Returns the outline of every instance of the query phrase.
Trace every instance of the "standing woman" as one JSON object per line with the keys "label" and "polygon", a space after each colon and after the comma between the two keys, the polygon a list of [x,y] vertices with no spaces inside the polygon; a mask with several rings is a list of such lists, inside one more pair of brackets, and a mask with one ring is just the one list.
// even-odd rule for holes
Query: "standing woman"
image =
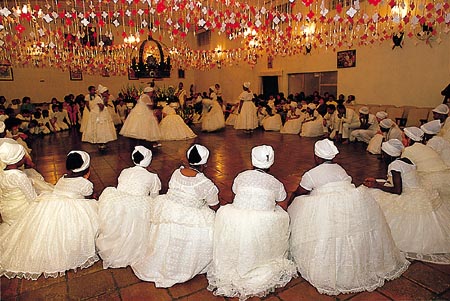
{"label": "standing woman", "polygon": [[257,110],[255,105],[253,102],[253,95],[250,89],[250,82],[244,82],[243,87],[243,91],[238,97],[240,102],[239,104],[238,115],[235,122],[234,127],[236,129],[241,129],[252,132],[258,125]]}
{"label": "standing woman", "polygon": [[384,284],[385,280],[391,280],[400,276],[408,267],[409,263],[396,246],[383,213],[374,199],[369,193],[363,193],[352,184],[352,179],[341,166],[332,161],[339,152],[332,141],[325,139],[316,141],[314,151],[315,167],[304,174],[296,191],[292,194],[291,199],[296,197],[288,209],[291,220],[290,252],[302,277],[315,287],[321,294],[336,295],[343,293],[352,293],[364,291],[372,291]]}
{"label": "standing woman", "polygon": [[223,111],[221,106],[218,101],[214,86],[211,86],[209,89],[210,106],[206,113],[205,111],[202,120],[202,131],[212,132],[221,129],[225,127],[225,121]]}
{"label": "standing woman", "polygon": [[161,140],[161,134],[158,122],[154,114],[153,108],[154,104],[153,95],[154,97],[154,89],[150,87],[146,87],[137,102],[136,106],[132,109],[124,123],[119,134],[128,137],[153,142],[158,145],[157,141]]}
{"label": "standing woman", "polygon": [[294,263],[288,259],[289,227],[289,217],[284,208],[288,205],[283,201],[286,197],[286,192],[282,183],[267,172],[274,161],[274,152],[271,146],[262,145],[252,148],[252,164],[255,168],[240,173],[234,180],[232,189],[235,194],[234,202],[223,207],[218,210],[214,229],[214,248],[212,265],[208,272],[209,289],[214,291],[214,295],[222,295],[228,297],[238,297],[244,300],[253,296],[263,297],[278,287],[282,287],[297,275]]}
{"label": "standing woman", "polygon": [[82,139],[83,142],[89,142],[94,144],[98,144],[99,151],[106,150],[106,143],[112,141],[117,140],[117,136],[113,121],[109,112],[106,108],[104,104],[108,102],[109,96],[109,92],[108,88],[101,85],[98,86],[97,92],[100,94],[95,96],[94,100],[91,101],[89,105],[91,110],[89,115],[89,119],[83,132]]}
{"label": "standing woman", "polygon": [[141,280],[155,282],[156,287],[170,287],[177,283],[186,282],[198,274],[206,272],[212,259],[213,235],[215,212],[219,206],[218,189],[203,173],[209,156],[209,150],[201,145],[195,144],[187,150],[188,167],[181,167],[174,171],[170,180],[167,194],[158,196],[153,202],[151,211],[149,240],[145,242],[147,251],[136,264],[131,265],[136,276]]}

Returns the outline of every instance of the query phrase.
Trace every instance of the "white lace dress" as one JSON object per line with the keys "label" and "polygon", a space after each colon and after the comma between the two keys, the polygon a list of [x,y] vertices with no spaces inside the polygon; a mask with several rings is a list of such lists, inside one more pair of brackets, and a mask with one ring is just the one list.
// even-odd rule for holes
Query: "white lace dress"
{"label": "white lace dress", "polygon": [[257,109],[255,105],[252,100],[253,98],[252,92],[244,91],[239,95],[239,100],[242,100],[243,102],[240,113],[239,112],[234,124],[234,128],[237,129],[252,130],[258,127]]}
{"label": "white lace dress", "polygon": [[159,125],[161,133],[162,140],[184,140],[191,139],[197,137],[197,136],[192,130],[176,112],[175,109],[167,105],[162,109],[162,113],[166,115],[161,121]]}
{"label": "white lace dress", "polygon": [[12,226],[18,220],[22,217],[36,197],[37,195],[31,181],[24,172],[16,169],[10,170],[0,170],[0,212],[3,221],[0,226],[0,235]]}
{"label": "white lace dress", "polygon": [[285,285],[297,274],[294,263],[288,259],[289,221],[289,215],[275,203],[286,199],[286,194],[283,184],[271,175],[257,170],[249,170],[241,173],[235,178],[232,189],[235,194],[233,203],[221,207],[217,212],[214,230],[214,245],[213,262],[207,274],[209,285],[208,289],[214,291],[214,294],[230,297],[238,297],[242,300],[255,296],[263,296],[277,288]]}
{"label": "white lace dress", "polygon": [[210,103],[210,107],[207,112],[203,113],[202,124],[202,131],[212,132],[215,131],[219,130],[225,127],[225,122],[224,115],[222,109],[222,108],[216,99],[211,99],[209,105]]}
{"label": "white lace dress", "polygon": [[143,94],[138,100],[136,105],[130,112],[122,127],[122,128],[119,134],[128,137],[136,139],[140,139],[150,141],[157,141],[161,139],[161,134],[159,126],[158,121],[154,115],[153,110],[149,109],[148,105],[152,103],[152,101],[148,95]]}
{"label": "white lace dress", "polygon": [[439,154],[441,158],[448,167],[450,167],[450,141],[444,139],[444,138],[437,136],[436,136],[432,138],[427,142],[427,146],[431,147],[434,150]]}
{"label": "white lace dress", "polygon": [[155,282],[156,287],[170,287],[177,283],[184,283],[198,274],[206,272],[212,258],[213,232],[215,212],[208,207],[219,204],[217,187],[203,174],[199,173],[194,177],[186,177],[181,173],[181,169],[176,169],[169,182],[169,188],[167,194],[161,195],[154,199],[151,210],[149,239],[145,243],[147,249],[145,254],[137,263],[132,265],[133,271],[140,280]]}
{"label": "white lace dress", "polygon": [[138,166],[134,166],[123,170],[119,176],[117,188],[113,187],[106,188],[102,193],[99,199],[99,223],[100,221],[99,233],[96,243],[98,253],[102,259],[104,268],[118,268],[133,264],[139,260],[144,254],[145,250],[145,242],[149,240],[150,226],[150,207],[152,199],[158,195],[161,188],[161,183],[159,177],[155,174],[148,171],[144,168]]}
{"label": "white lace dress", "polygon": [[101,111],[98,104],[103,104],[103,100],[97,95],[94,100],[90,102],[89,106],[91,110],[89,114],[86,126],[83,132],[82,139],[83,142],[96,143],[105,143],[116,140],[117,138],[116,130],[111,116],[107,108],[106,107]]}
{"label": "white lace dress", "polygon": [[307,116],[304,120],[302,124],[301,133],[300,131],[300,136],[305,137],[319,137],[324,135],[323,124],[323,119],[321,115],[316,111],[314,111],[313,116]]}
{"label": "white lace dress", "polygon": [[303,122],[305,115],[298,109],[297,108],[295,113],[289,110],[287,115],[288,119],[285,123],[283,127],[281,128],[280,133],[285,134],[299,134],[302,126],[302,122]]}
{"label": "white lace dress", "polygon": [[384,213],[391,230],[394,240],[401,251],[405,252],[407,257],[412,259],[444,264],[450,264],[450,203],[442,200],[437,191],[423,186],[420,182],[416,172],[416,166],[405,162],[401,160],[396,160],[388,166],[388,179],[392,177],[392,171],[396,171],[401,174],[402,182],[402,191],[401,195],[388,193],[378,189],[369,189],[362,186],[361,189],[366,189],[374,196]]}
{"label": "white lace dress", "polygon": [[63,276],[66,270],[88,267],[98,260],[95,248],[95,238],[97,234],[98,226],[97,205],[95,200],[83,199],[93,193],[93,183],[81,177],[77,178],[67,178],[63,176],[57,183],[52,193],[45,193],[37,197],[36,200],[16,223],[0,236],[0,276],[4,275],[9,278],[15,277],[36,280],[42,274],[46,277],[52,277]]}
{"label": "white lace dress", "polygon": [[276,114],[278,113],[275,114],[271,116],[270,115],[263,119],[262,121],[262,125],[265,131],[280,131],[280,130],[282,126],[282,122],[280,114]]}
{"label": "white lace dress", "polygon": [[324,163],[312,169],[304,174],[300,185],[304,188],[311,191],[310,195],[296,197],[288,209],[291,220],[290,252],[302,277],[312,284],[321,293],[332,295],[365,291],[372,291],[384,284],[385,280],[390,280],[398,277],[408,268],[409,263],[396,246],[383,213],[373,197],[368,193],[364,193],[355,188],[345,170],[337,164],[328,164]]}

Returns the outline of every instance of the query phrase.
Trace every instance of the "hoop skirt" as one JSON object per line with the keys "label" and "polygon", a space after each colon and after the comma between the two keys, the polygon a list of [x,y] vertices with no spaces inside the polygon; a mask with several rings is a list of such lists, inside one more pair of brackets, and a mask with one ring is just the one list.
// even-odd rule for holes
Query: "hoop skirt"
{"label": "hoop skirt", "polygon": [[191,139],[197,137],[197,136],[192,130],[176,112],[173,108],[167,106],[163,109],[163,113],[167,114],[161,121],[159,125],[161,133],[162,140],[184,140]]}
{"label": "hoop skirt", "polygon": [[161,139],[161,134],[159,126],[158,121],[154,115],[154,112],[147,107],[147,105],[140,100],[138,100],[137,105],[133,108],[125,121],[119,134],[128,137],[136,139],[140,139],[148,141],[157,141]]}
{"label": "hoop skirt", "polygon": [[237,129],[252,130],[258,127],[257,109],[256,108],[252,100],[248,100],[243,102],[241,109],[241,111],[237,116],[235,121],[234,128]]}
{"label": "hoop skirt", "polygon": [[391,280],[400,276],[408,267],[409,263],[396,247],[383,213],[376,202],[370,194],[361,192],[350,182],[343,181],[329,183],[313,190],[309,196],[302,196],[295,198],[288,210],[291,220],[291,231],[290,250],[299,271],[306,280],[316,287],[319,292],[331,295],[364,291],[372,291],[384,284],[385,280]]}
{"label": "hoop skirt", "polygon": [[106,108],[101,111],[99,109],[91,110],[88,117],[87,123],[82,135],[82,141],[92,143],[105,143],[116,140],[117,136],[113,121],[108,110]]}
{"label": "hoop skirt", "polygon": [[262,125],[265,131],[280,131],[282,124],[281,116],[278,114],[274,114],[274,115],[264,118],[262,122]]}
{"label": "hoop skirt", "polygon": [[[46,277],[56,277],[64,275],[66,270],[81,268],[87,268],[98,260],[95,248],[95,239],[98,227],[97,206],[95,200],[82,199],[81,195],[76,190],[86,191],[86,180],[82,178],[65,179],[61,178],[58,182],[53,193],[45,193],[37,197],[36,202],[32,204],[22,217],[15,225],[3,233],[0,238],[2,242],[0,249],[0,275],[9,278],[15,277],[36,280],[42,274]],[[73,191],[57,189],[60,187],[65,188],[71,187]],[[92,192],[92,182],[90,188]]]}
{"label": "hoop skirt", "polygon": [[301,117],[294,119],[290,119],[286,121],[283,127],[281,128],[280,133],[285,134],[299,134],[302,126],[302,118]]}
{"label": "hoop skirt", "polygon": [[319,137],[324,135],[322,116],[318,115],[315,120],[309,121],[307,122],[303,122],[300,134],[300,136],[305,137]]}
{"label": "hoop skirt", "polygon": [[[210,108],[207,112],[203,112],[204,116],[202,120],[202,131],[212,132],[221,129],[225,127],[225,121],[223,112],[221,107],[217,100],[209,100]],[[205,102],[206,100],[207,99],[202,100]]]}

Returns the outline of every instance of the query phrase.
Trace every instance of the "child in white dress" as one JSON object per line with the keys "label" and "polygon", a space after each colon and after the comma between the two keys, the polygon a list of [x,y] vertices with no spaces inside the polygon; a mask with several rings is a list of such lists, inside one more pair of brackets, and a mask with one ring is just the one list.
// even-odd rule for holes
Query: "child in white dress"
{"label": "child in white dress", "polygon": [[110,267],[115,268],[125,267],[133,264],[143,256],[145,251],[146,242],[150,240],[150,208],[152,199],[158,195],[161,188],[161,183],[157,174],[149,172],[146,168],[150,165],[152,158],[152,152],[148,149],[142,146],[136,146],[132,154],[132,159],[135,166],[123,170],[119,176],[117,188],[113,187],[109,187],[104,190],[100,196],[99,201],[99,216],[100,224],[99,235],[96,241],[98,252],[103,261],[103,266],[105,269]]}
{"label": "child in white dress", "polygon": [[66,270],[81,268],[87,268],[98,260],[95,248],[95,238],[97,234],[98,226],[97,205],[95,200],[84,198],[91,196],[93,192],[93,185],[88,179],[90,173],[89,169],[90,159],[89,155],[83,151],[72,151],[67,155],[66,166],[68,173],[59,179],[52,193],[44,193],[37,197],[36,200],[15,224],[15,226],[2,233],[0,239],[2,243],[0,247],[0,276],[11,278],[15,277],[36,280],[43,274],[46,277],[56,277],[64,275]]}
{"label": "child in white dress", "polygon": [[170,180],[167,194],[158,196],[154,201],[151,212],[149,240],[142,242],[146,245],[147,251],[136,264],[132,265],[133,271],[140,280],[155,282],[156,287],[170,287],[177,283],[184,283],[198,274],[206,272],[212,259],[213,237],[214,220],[215,214],[213,210],[218,208],[219,204],[218,195],[218,188],[203,174],[209,155],[208,149],[202,145],[194,144],[187,152],[189,167],[182,167],[174,171]]}
{"label": "child in white dress", "polygon": [[162,110],[163,118],[159,124],[161,133],[162,140],[184,140],[191,139],[197,137],[197,136],[192,130],[176,112],[175,107],[179,105],[176,103],[172,103],[164,106]]}

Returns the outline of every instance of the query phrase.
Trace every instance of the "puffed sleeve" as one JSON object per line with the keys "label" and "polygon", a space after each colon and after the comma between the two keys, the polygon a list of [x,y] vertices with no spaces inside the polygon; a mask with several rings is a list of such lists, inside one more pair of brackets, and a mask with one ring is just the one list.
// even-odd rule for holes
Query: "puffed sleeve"
{"label": "puffed sleeve", "polygon": [[300,184],[300,186],[309,191],[313,190],[314,186],[314,184],[311,177],[307,171],[302,177]]}
{"label": "puffed sleeve", "polygon": [[280,181],[279,183],[279,189],[277,194],[276,201],[277,202],[283,201],[285,198],[286,200],[287,194],[283,184]]}
{"label": "puffed sleeve", "polygon": [[34,201],[37,196],[36,192],[32,184],[32,181],[27,177],[25,173],[21,172],[17,172],[12,175],[11,176],[9,180],[21,190],[21,191],[25,196],[28,202],[30,202]]}
{"label": "puffed sleeve", "polygon": [[84,180],[81,182],[80,180],[80,190],[79,190],[82,195],[86,197],[87,196],[91,196],[93,193],[93,183],[86,179],[82,178],[80,179]]}
{"label": "puffed sleeve", "polygon": [[198,192],[206,202],[209,206],[214,206],[218,204],[219,204],[218,193],[219,191],[215,184],[210,180],[208,178],[204,177],[204,179],[198,187]]}

